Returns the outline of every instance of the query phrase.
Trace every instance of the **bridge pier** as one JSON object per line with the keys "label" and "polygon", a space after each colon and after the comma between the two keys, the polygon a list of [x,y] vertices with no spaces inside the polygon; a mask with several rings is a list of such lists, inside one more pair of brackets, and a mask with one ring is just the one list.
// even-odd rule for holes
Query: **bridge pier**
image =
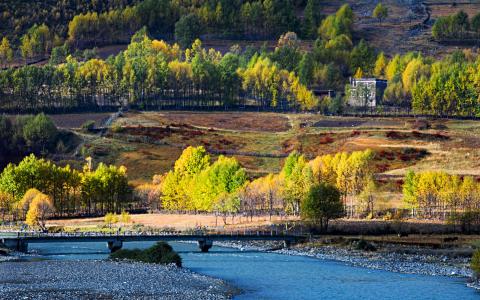
{"label": "bridge pier", "polygon": [[213,245],[213,241],[211,240],[205,239],[203,240],[199,240],[198,243],[199,247],[202,253],[203,252],[208,252],[208,251]]}
{"label": "bridge pier", "polygon": [[120,240],[115,240],[113,241],[108,241],[107,244],[109,250],[113,253],[123,248],[123,242]]}
{"label": "bridge pier", "polygon": [[24,253],[28,252],[28,242],[24,240],[20,239],[4,239],[3,238],[2,243],[5,247],[14,251],[24,252]]}

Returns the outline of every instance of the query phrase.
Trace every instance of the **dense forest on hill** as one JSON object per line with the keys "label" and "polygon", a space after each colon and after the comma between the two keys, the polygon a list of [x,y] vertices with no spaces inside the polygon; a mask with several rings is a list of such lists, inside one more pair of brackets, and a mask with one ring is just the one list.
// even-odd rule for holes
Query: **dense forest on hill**
{"label": "dense forest on hill", "polygon": [[[64,1],[4,1],[0,4],[0,8],[3,12],[0,16],[0,33],[16,43],[20,43],[20,37],[26,33],[31,26],[44,24],[49,27],[51,31],[61,39],[79,40],[86,45],[105,43],[117,34],[126,35],[125,31],[111,31],[111,27],[123,23],[134,29],[132,33],[144,26],[148,29],[150,34],[168,36],[172,37],[175,29],[175,24],[180,20],[195,18],[199,23],[199,33],[217,34],[226,37],[249,38],[270,37],[277,38],[280,34],[300,27],[301,23],[297,11],[302,14],[305,9],[307,15],[304,26],[305,34],[310,34],[314,26],[318,25],[320,16],[316,7],[306,6],[306,1],[278,0],[255,1],[231,0],[200,1],[176,0],[125,0],[91,1],[66,0]],[[129,38],[116,40],[127,42]]]}
{"label": "dense forest on hill", "polygon": [[7,36],[17,42],[19,37],[26,33],[33,24],[45,24],[60,37],[66,36],[68,29],[68,23],[72,20],[75,15],[91,12],[101,13],[116,9],[122,9],[130,5],[133,5],[139,2],[138,0],[110,0],[94,1],[72,0],[64,0],[58,1],[54,0],[38,1],[28,1],[6,0],[0,2],[0,32],[3,36]]}
{"label": "dense forest on hill", "polygon": [[[471,117],[479,115],[478,97],[480,90],[478,71],[478,53],[470,49],[456,51],[440,59],[415,52],[388,56],[382,52],[382,47],[356,38],[355,23],[358,18],[347,3],[335,12],[326,16],[319,13],[323,1],[315,0],[302,1],[280,0],[248,1],[198,1],[145,0],[137,3],[115,2],[97,6],[92,11],[76,14],[68,24],[67,32],[62,33],[46,24],[31,26],[20,39],[18,47],[5,36],[0,44],[0,62],[6,67],[19,52],[25,65],[0,71],[0,110],[7,112],[56,112],[113,109],[127,105],[141,109],[187,108],[191,109],[232,108],[246,108],[285,111],[289,110],[318,111],[333,114],[343,113],[350,108],[345,104],[349,94],[349,78],[374,77],[387,79],[389,83],[381,105],[376,108],[377,112],[396,110],[406,113]],[[247,46],[242,48],[233,41],[228,51],[204,49],[199,39],[210,34],[224,37],[265,38],[277,40],[275,48]],[[79,54],[79,49],[88,46],[130,41],[127,50],[100,60],[92,49]],[[388,6],[380,4],[370,12],[378,24],[388,19]],[[338,96],[319,98],[314,96],[312,89],[336,90]],[[44,57],[50,57],[46,66],[28,65]],[[174,36],[175,42],[168,43],[154,36]],[[356,110],[372,113],[365,107]],[[304,40],[316,39],[306,46]]]}

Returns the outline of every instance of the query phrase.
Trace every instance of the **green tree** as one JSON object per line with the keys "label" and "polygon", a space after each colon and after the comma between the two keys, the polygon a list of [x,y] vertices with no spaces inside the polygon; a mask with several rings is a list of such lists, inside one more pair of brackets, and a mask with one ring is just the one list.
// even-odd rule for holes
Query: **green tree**
{"label": "green tree", "polygon": [[49,149],[56,144],[56,140],[58,135],[58,131],[55,125],[51,119],[45,115],[46,114],[41,113],[31,120],[24,125],[23,131],[23,135],[26,142],[29,147],[36,153],[40,152],[45,153]]}
{"label": "green tree", "polygon": [[62,45],[64,46],[59,46],[55,47],[52,49],[49,61],[49,63],[53,65],[57,65],[66,61],[66,59],[69,54],[68,49],[68,45],[66,44]]}
{"label": "green tree", "polygon": [[343,205],[340,199],[340,193],[334,186],[323,183],[312,186],[301,205],[301,215],[304,220],[310,221],[319,226],[322,231],[326,231],[328,228],[329,221],[334,218],[340,218],[343,214]]}
{"label": "green tree", "polygon": [[301,83],[308,86],[309,85],[313,82],[314,76],[315,66],[313,58],[311,54],[312,53],[305,53],[302,57],[302,58],[298,66],[298,75]]}
{"label": "green tree", "polygon": [[231,158],[220,156],[217,161],[199,175],[194,182],[193,195],[195,206],[198,210],[205,211],[215,211],[221,213],[226,217],[227,214],[237,212],[240,204],[238,196],[236,193],[246,182],[246,173],[235,158]]}
{"label": "green tree", "polygon": [[28,35],[24,35],[23,37],[22,35],[20,49],[22,57],[24,60],[24,61],[26,65],[29,58],[30,60],[34,55],[34,48],[32,44],[32,42],[29,36]]}
{"label": "green tree", "polygon": [[384,5],[382,3],[378,3],[373,12],[373,17],[378,19],[381,24],[382,22],[382,21],[388,17],[388,8]]}
{"label": "green tree", "polygon": [[477,13],[476,15],[472,17],[471,22],[471,30],[475,32],[477,35],[480,34],[480,13]]}
{"label": "green tree", "polygon": [[175,38],[178,43],[184,48],[186,48],[192,44],[200,35],[202,31],[201,23],[198,17],[194,14],[188,14],[190,15],[182,16],[175,25]]}
{"label": "green tree", "polygon": [[302,27],[304,38],[314,39],[317,35],[317,31],[320,19],[320,0],[308,0],[304,10],[303,27]]}
{"label": "green tree", "polygon": [[360,68],[365,74],[371,74],[373,73],[376,60],[375,50],[370,46],[362,39],[358,45],[354,47],[350,55],[350,68],[352,72],[356,71]]}
{"label": "green tree", "polygon": [[167,0],[146,0],[139,3],[136,7],[136,13],[141,23],[147,27],[150,33],[154,34],[165,33],[171,33],[174,29],[174,25],[179,13],[179,9],[173,1]]}
{"label": "green tree", "polygon": [[286,203],[286,207],[287,211],[295,215],[299,215],[301,202],[302,202],[312,185],[315,181],[312,168],[307,163],[303,155],[300,155],[293,151],[286,160],[282,172],[285,182],[283,192]]}

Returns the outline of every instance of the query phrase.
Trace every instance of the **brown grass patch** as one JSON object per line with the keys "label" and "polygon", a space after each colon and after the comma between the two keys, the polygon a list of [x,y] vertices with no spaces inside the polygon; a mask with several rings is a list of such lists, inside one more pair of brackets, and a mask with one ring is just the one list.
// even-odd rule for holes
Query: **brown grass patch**
{"label": "brown grass patch", "polygon": [[[197,226],[202,226],[213,227],[218,226],[223,227],[223,221],[221,217],[216,218],[214,215],[190,214],[141,214],[137,215],[131,215],[132,224],[143,224],[143,225],[157,228],[172,227],[180,230],[193,228]],[[298,218],[294,217],[281,218],[277,216],[272,216],[272,222],[270,222],[268,216],[255,216],[251,222],[250,218],[242,217],[237,217],[233,219],[233,224],[231,216],[228,218],[227,223],[229,227],[238,228],[236,227],[259,226],[266,225],[286,220],[298,220]],[[77,226],[81,227],[88,226],[94,226],[103,225],[103,218],[85,218],[81,219],[76,219],[54,220],[48,221],[47,226]]]}
{"label": "brown grass patch", "polygon": [[212,130],[214,129],[242,131],[271,132],[279,132],[286,131],[290,129],[289,121],[287,115],[271,113],[249,112],[160,112],[146,112],[144,113],[131,113],[127,114],[128,122],[129,125],[136,125],[148,123],[152,126],[164,126],[172,124],[188,124],[189,126],[200,127]]}
{"label": "brown grass patch", "polygon": [[53,114],[48,116],[53,120],[57,127],[70,129],[79,128],[86,122],[91,120],[95,122],[95,126],[101,126],[109,117],[111,113],[80,113],[76,114]]}

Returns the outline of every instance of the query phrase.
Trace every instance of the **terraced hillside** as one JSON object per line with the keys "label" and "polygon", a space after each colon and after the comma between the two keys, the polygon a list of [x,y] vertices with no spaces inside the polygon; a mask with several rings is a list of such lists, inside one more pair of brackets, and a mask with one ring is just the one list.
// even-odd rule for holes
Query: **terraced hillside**
{"label": "terraced hillside", "polygon": [[119,117],[103,137],[86,134],[85,155],[90,155],[96,160],[125,165],[129,170],[130,179],[138,183],[150,181],[153,175],[163,173],[171,168],[183,149],[190,145],[202,145],[214,156],[226,154],[235,156],[248,171],[251,177],[278,171],[281,167],[284,157],[293,150],[297,150],[312,158],[318,155],[347,151],[361,150],[369,148],[376,152],[376,169],[379,177],[401,179],[407,169],[424,170],[428,169],[445,170],[451,173],[474,175],[479,176],[480,158],[480,122],[474,121],[439,120],[421,120],[394,118],[374,118],[328,117],[312,114],[287,114],[240,112],[132,112]]}

